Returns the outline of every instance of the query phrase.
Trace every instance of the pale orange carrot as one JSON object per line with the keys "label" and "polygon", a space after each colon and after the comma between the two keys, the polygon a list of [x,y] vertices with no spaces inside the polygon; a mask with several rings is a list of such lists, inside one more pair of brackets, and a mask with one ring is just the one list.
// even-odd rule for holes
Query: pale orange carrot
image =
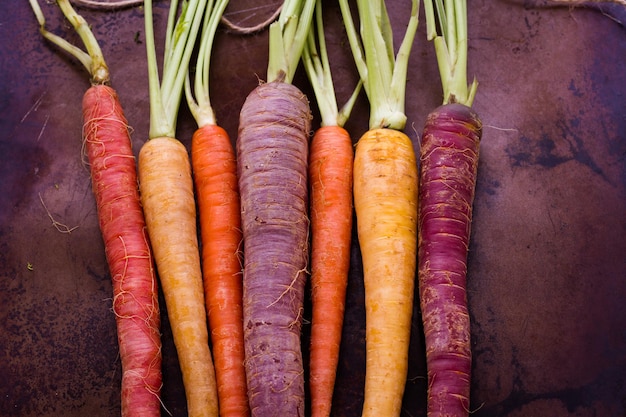
{"label": "pale orange carrot", "polygon": [[149,237],[153,246],[154,257],[165,300],[168,315],[183,379],[189,416],[218,416],[218,400],[215,374],[209,342],[197,228],[196,207],[189,155],[186,147],[175,138],[177,115],[190,60],[203,19],[207,0],[189,0],[177,16],[177,2],[171,2],[166,35],[163,79],[159,84],[153,29],[152,0],[145,0],[144,5],[146,40],[150,94],[150,127],[149,138],[140,149],[138,161],[139,184]]}

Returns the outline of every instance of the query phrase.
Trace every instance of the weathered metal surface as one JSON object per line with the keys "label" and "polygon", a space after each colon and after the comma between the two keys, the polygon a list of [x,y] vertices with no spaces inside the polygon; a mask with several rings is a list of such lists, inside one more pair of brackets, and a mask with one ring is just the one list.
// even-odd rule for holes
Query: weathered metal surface
{"label": "weathered metal surface", "polygon": [[[478,417],[513,417],[537,415],[591,417],[616,417],[626,415],[626,313],[622,305],[626,294],[626,100],[626,30],[619,20],[623,10],[614,8],[612,16],[587,8],[529,8],[520,1],[471,0],[469,73],[480,81],[475,107],[484,122],[469,267],[469,294],[474,348],[472,415]],[[0,6],[0,111],[0,416],[107,416],[119,414],[120,367],[111,302],[111,286],[98,227],[88,171],[81,157],[81,99],[89,83],[83,68],[41,38],[27,2],[2,2]],[[132,130],[135,151],[147,138],[149,115],[142,8],[137,7],[109,12],[80,9],[100,41]],[[267,60],[267,32],[245,36],[219,31],[214,52],[211,92],[219,123],[236,138],[239,109],[248,92],[264,77]],[[359,250],[355,236],[343,343],[334,407],[334,416],[358,416],[361,410],[364,361],[364,313]],[[432,45],[427,43],[422,21],[411,58],[406,104],[408,122],[406,131],[416,144],[427,113],[441,102],[441,92]],[[419,312],[416,306],[411,359],[403,416],[425,416],[425,369]],[[348,97],[356,78],[336,6],[328,5],[326,12],[332,33],[329,39],[340,99]],[[185,415],[185,402],[167,315],[163,312],[164,370],[163,403],[174,416]],[[245,23],[261,21],[272,8],[250,8],[247,1],[229,6],[229,18]],[[367,104],[362,97],[348,126],[355,139],[367,128]],[[187,145],[194,125],[183,105],[178,137]],[[57,12],[49,17],[50,29],[79,41]],[[401,23],[410,4],[405,0],[391,3],[390,15]],[[167,5],[157,2],[157,31],[163,27]],[[310,94],[305,77],[300,72],[294,83]],[[47,15],[56,9],[44,4]]]}

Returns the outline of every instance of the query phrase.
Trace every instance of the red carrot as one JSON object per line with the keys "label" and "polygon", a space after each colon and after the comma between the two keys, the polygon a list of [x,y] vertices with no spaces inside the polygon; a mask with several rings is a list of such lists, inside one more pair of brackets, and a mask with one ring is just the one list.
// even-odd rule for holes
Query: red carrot
{"label": "red carrot", "polygon": [[467,257],[469,242],[481,125],[475,113],[467,106],[460,104],[447,104],[433,111],[428,117],[422,138],[421,153],[421,176],[419,222],[420,233],[418,259],[421,308],[424,325],[429,383],[429,416],[463,416],[468,415],[471,362],[470,327],[466,291]]}
{"label": "red carrot", "polygon": [[283,5],[279,19],[270,26],[268,82],[260,85],[249,94],[241,110],[237,142],[238,172],[244,244],[244,333],[246,374],[251,412],[253,416],[305,416],[304,374],[301,339],[304,293],[309,253],[308,182],[307,167],[309,134],[312,118],[306,96],[291,83],[307,36],[315,4],[314,0],[287,0]]}
{"label": "red carrot", "polygon": [[470,108],[477,86],[476,80],[468,87],[466,79],[467,45],[467,22],[465,1],[449,2],[445,7],[437,9],[439,22],[448,22],[442,28],[443,35],[438,35],[434,9],[431,1],[425,1],[428,37],[434,40],[444,91],[444,104],[428,115],[421,143],[418,267],[420,302],[425,335],[428,382],[428,417],[468,416],[470,405],[471,362],[470,325],[467,296],[467,263],[480,142],[482,127],[478,115]]}
{"label": "red carrot", "polygon": [[116,92],[106,85],[109,81],[109,73],[97,43],[84,19],[74,11],[68,0],[58,0],[59,5],[68,19],[72,23],[87,47],[89,54],[79,50],[45,29],[45,20],[37,2],[33,0],[31,4],[39,21],[43,35],[74,55],[85,64],[92,78],[92,85],[85,93],[83,99],[83,134],[85,149],[89,162],[100,227],[113,285],[113,310],[115,314],[122,371],[121,415],[159,416],[161,405],[159,396],[162,382],[161,363],[160,315],[157,294],[157,287],[151,251],[145,228],[145,222],[138,192],[136,167],[127,124]]}
{"label": "red carrot", "polygon": [[350,258],[353,210],[352,199],[352,170],[354,155],[351,137],[343,127],[350,113],[361,86],[360,81],[351,97],[340,111],[338,109],[326,46],[322,16],[322,1],[316,2],[315,19],[310,31],[307,43],[304,48],[302,61],[314,91],[321,117],[321,126],[316,132],[311,143],[309,161],[309,172],[311,231],[311,268],[312,312],[310,350],[310,378],[311,416],[316,417],[328,417],[331,412],[342,333]]}
{"label": "red carrot", "polygon": [[161,363],[160,317],[153,261],[145,228],[145,222],[137,188],[137,178],[135,160],[131,147],[127,124],[115,91],[105,85],[94,85],[84,94],[83,109],[85,146],[91,169],[93,190],[96,198],[100,228],[104,239],[106,255],[113,282],[113,310],[116,317],[119,347],[122,366],[122,415],[160,415]]}

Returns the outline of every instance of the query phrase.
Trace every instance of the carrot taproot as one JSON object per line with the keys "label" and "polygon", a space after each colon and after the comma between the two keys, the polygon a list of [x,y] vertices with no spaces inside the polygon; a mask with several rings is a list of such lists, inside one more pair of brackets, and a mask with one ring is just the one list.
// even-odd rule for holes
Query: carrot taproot
{"label": "carrot taproot", "polygon": [[420,302],[425,339],[428,382],[428,417],[458,416],[468,416],[470,411],[471,363],[472,359],[470,325],[467,292],[467,264],[480,143],[482,128],[481,121],[471,106],[477,87],[477,81],[468,86],[466,79],[467,51],[467,13],[465,1],[448,2],[445,6],[436,8],[438,20],[447,24],[438,24],[431,1],[427,0],[425,4],[428,38],[434,42],[444,93],[443,104],[428,114],[421,141],[418,267]]}
{"label": "carrot taproot", "polygon": [[198,126],[191,139],[191,161],[198,209],[202,254],[203,285],[216,378],[220,417],[250,416],[247,396],[247,386],[244,365],[243,310],[242,268],[240,255],[242,240],[240,207],[235,153],[228,133],[217,124],[210,98],[209,85],[209,72],[213,42],[218,25],[229,0],[219,0],[208,5],[200,36],[193,87],[190,76],[185,79],[185,94],[188,106]]}
{"label": "carrot taproot", "polygon": [[354,91],[342,108],[338,109],[326,44],[323,21],[322,2],[317,0],[314,20],[303,52],[302,61],[315,95],[321,119],[320,126],[315,133],[310,145],[309,174],[311,233],[311,297],[312,311],[309,356],[309,386],[312,417],[328,417],[331,413],[342,334],[350,258],[353,212],[352,196],[354,151],[350,135],[343,127],[349,116],[362,84],[358,83]]}
{"label": "carrot taproot", "polygon": [[396,416],[400,413],[408,368],[408,351],[412,318],[417,242],[417,164],[412,144],[408,136],[397,130],[381,128],[369,130],[360,138],[356,148],[354,167],[354,201],[357,219],[358,237],[362,255],[365,295],[366,333],[366,372],[363,416],[385,415]]}
{"label": "carrot taproot", "polygon": [[309,134],[312,116],[307,98],[303,92],[291,83],[308,34],[316,0],[285,0],[279,18],[269,27],[269,52],[266,82],[259,85],[249,93],[241,109],[236,147],[244,255],[243,282],[243,305],[245,364],[250,409],[253,416],[305,416],[304,364],[301,343],[301,331],[309,254],[308,175]]}
{"label": "carrot taproot", "polygon": [[187,398],[188,415],[193,416],[216,416],[218,412],[213,367],[209,345],[198,241],[196,233],[196,213],[190,164],[186,147],[178,140],[168,137],[150,138],[141,148],[138,160],[139,184],[146,221],[161,284],[176,346]]}
{"label": "carrot taproot", "polygon": [[330,415],[342,334],[348,273],[350,265],[350,254],[352,219],[352,176],[353,150],[351,138],[347,131],[339,126],[325,126],[317,129],[311,144],[309,170],[311,201],[311,290],[312,303],[311,338],[309,353],[311,406],[311,415],[317,417]]}
{"label": "carrot taproot", "polygon": [[192,138],[191,150],[193,171],[199,215],[202,246],[202,263],[205,297],[218,389],[221,416],[242,415],[249,415],[246,380],[244,367],[243,320],[242,304],[243,296],[240,253],[242,239],[239,197],[235,154],[228,135],[224,129],[214,124],[208,124],[196,130]]}
{"label": "carrot taproot", "polygon": [[215,372],[209,342],[197,226],[196,206],[189,154],[184,144],[175,138],[178,111],[190,60],[203,19],[207,2],[203,0],[189,0],[178,15],[177,1],[171,1],[166,34],[162,80],[159,82],[153,26],[152,1],[146,0],[144,4],[150,107],[150,126],[149,137],[140,150],[138,158],[139,188],[159,279],[161,283],[183,380],[189,416],[218,416],[219,410]]}
{"label": "carrot taproot", "polygon": [[480,136],[480,120],[468,106],[456,103],[442,106],[428,116],[422,139],[421,152],[420,201],[419,224],[420,233],[418,258],[421,308],[424,326],[428,376],[428,416],[465,416],[469,414],[469,398],[471,365],[470,320],[467,303],[466,287],[467,261]]}
{"label": "carrot taproot", "polygon": [[96,198],[100,226],[105,244],[105,250],[113,282],[113,310],[116,317],[122,372],[121,406],[123,415],[160,415],[159,393],[162,385],[161,364],[160,314],[152,255],[145,227],[145,221],[139,197],[135,160],[128,132],[128,126],[115,91],[107,86],[94,84],[84,95],[83,108],[85,147],[91,169],[92,187]]}
{"label": "carrot taproot", "polygon": [[113,299],[112,306],[115,317],[122,373],[121,388],[121,416],[160,416],[160,392],[162,383],[161,362],[160,316],[157,284],[153,263],[152,253],[145,227],[145,221],[138,192],[135,160],[130,138],[128,124],[116,91],[109,86],[109,71],[97,41],[84,18],[75,12],[68,0],[59,0],[58,5],[79,34],[87,49],[86,53],[45,29],[45,18],[36,0],[29,1],[40,24],[40,31],[45,37],[79,59],[85,66],[91,77],[92,86],[84,92],[82,104],[84,151],[88,159],[99,224],[104,244],[106,258],[112,280]]}
{"label": "carrot taproot", "polygon": [[410,138],[401,131],[405,126],[404,99],[408,59],[418,24],[418,1],[414,0],[404,37],[395,57],[389,19],[384,2],[356,1],[361,24],[359,41],[347,0],[340,0],[341,11],[355,62],[370,104],[369,130],[360,137],[356,145],[354,161],[354,200],[358,239],[362,255],[365,298],[366,361],[363,416],[396,416],[400,414],[408,370],[408,355],[412,320],[417,248],[417,209],[418,177],[416,157]]}
{"label": "carrot taproot", "polygon": [[304,415],[305,404],[303,358],[301,348],[301,333],[304,293],[309,253],[308,240],[309,234],[307,164],[310,123],[310,110],[305,95],[296,87],[288,83],[276,81],[259,85],[247,98],[241,110],[239,134],[237,139],[238,171],[244,243],[244,327],[245,361],[250,407],[253,416]]}

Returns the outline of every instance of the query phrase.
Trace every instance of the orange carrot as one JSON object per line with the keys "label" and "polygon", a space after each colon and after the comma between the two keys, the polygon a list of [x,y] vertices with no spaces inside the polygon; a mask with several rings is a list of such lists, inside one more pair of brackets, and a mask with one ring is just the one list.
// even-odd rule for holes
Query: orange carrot
{"label": "orange carrot", "polygon": [[351,138],[346,130],[338,126],[324,126],[317,130],[310,147],[309,172],[311,192],[311,262],[312,316],[310,355],[310,384],[312,416],[329,416],[330,414],[342,333],[347,279],[350,264],[350,251],[352,220],[352,174],[353,152]]}
{"label": "orange carrot", "polygon": [[316,0],[315,15],[303,52],[302,62],[314,92],[321,118],[321,126],[316,132],[310,145],[309,170],[311,237],[311,269],[312,313],[309,366],[310,378],[311,416],[316,417],[328,417],[331,412],[343,326],[346,290],[349,270],[353,212],[352,199],[352,169],[354,153],[349,133],[342,127],[349,115],[362,85],[360,81],[352,94],[340,111],[337,105],[325,38],[321,0]]}
{"label": "orange carrot", "polygon": [[121,416],[160,416],[160,391],[162,382],[161,361],[160,317],[155,272],[137,185],[137,172],[127,123],[117,93],[109,85],[109,72],[98,43],[85,20],[72,7],[68,0],[59,0],[58,5],[82,39],[88,54],[45,29],[45,19],[37,1],[31,0],[31,5],[39,22],[42,35],[80,60],[90,73],[92,85],[83,96],[83,130],[84,148],[89,164],[100,229],[104,244],[106,257],[112,279],[113,301],[122,371],[121,394]]}
{"label": "orange carrot", "polygon": [[202,246],[202,267],[205,301],[213,352],[220,417],[246,417],[250,415],[247,393],[247,383],[244,365],[243,302],[243,279],[240,253],[242,241],[241,220],[236,158],[232,143],[226,131],[217,125],[209,94],[209,72],[211,51],[216,30],[229,0],[218,0],[209,4],[205,11],[205,17],[200,38],[193,88],[190,77],[186,77],[185,92],[188,106],[199,127],[192,137],[191,150],[192,168],[194,177]]}
{"label": "orange carrot", "polygon": [[220,416],[249,415],[244,359],[242,304],[242,287],[241,262],[239,255],[242,238],[240,226],[240,206],[236,170],[236,158],[228,135],[225,130],[215,124],[208,124],[196,130],[192,139],[192,161],[199,215],[202,245],[202,263],[206,307],[209,321],[220,404]]}

